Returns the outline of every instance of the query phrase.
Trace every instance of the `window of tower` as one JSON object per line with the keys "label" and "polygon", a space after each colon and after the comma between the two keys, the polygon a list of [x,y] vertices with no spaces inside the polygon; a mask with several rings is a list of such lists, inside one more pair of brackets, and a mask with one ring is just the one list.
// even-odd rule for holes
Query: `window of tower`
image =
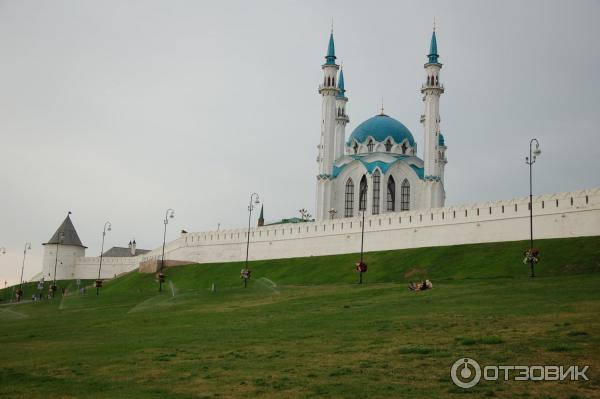
{"label": "window of tower", "polygon": [[376,170],[373,174],[372,178],[373,180],[373,201],[372,212],[375,216],[375,214],[379,214],[380,208],[380,180],[381,176],[379,170]]}
{"label": "window of tower", "polygon": [[346,184],[345,189],[345,217],[351,217],[353,216],[353,212],[354,190],[354,186],[353,182],[351,178],[349,178]]}
{"label": "window of tower", "polygon": [[374,144],[372,139],[370,139],[367,146],[369,152],[373,152],[373,150]]}
{"label": "window of tower", "polygon": [[401,211],[408,211],[410,207],[410,184],[407,179],[404,179],[401,186]]}
{"label": "window of tower", "polygon": [[360,182],[359,204],[359,209],[360,211],[364,211],[366,210],[367,190],[367,182],[366,177],[364,174]]}
{"label": "window of tower", "polygon": [[386,152],[390,152],[392,147],[392,142],[388,139],[385,144],[385,146]]}
{"label": "window of tower", "polygon": [[390,176],[388,180],[387,189],[387,211],[391,211],[391,212],[395,211],[395,182],[392,176]]}

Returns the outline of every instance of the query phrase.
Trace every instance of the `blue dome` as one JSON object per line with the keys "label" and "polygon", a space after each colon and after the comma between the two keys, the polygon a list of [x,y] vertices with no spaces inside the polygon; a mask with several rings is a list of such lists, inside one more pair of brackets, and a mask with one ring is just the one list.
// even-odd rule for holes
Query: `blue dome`
{"label": "blue dome", "polygon": [[383,142],[390,136],[396,143],[400,143],[406,139],[413,148],[415,146],[415,142],[413,136],[406,126],[397,120],[384,114],[379,114],[363,122],[353,131],[348,140],[348,145],[351,145],[354,140],[360,143],[365,143],[370,135],[376,142]]}

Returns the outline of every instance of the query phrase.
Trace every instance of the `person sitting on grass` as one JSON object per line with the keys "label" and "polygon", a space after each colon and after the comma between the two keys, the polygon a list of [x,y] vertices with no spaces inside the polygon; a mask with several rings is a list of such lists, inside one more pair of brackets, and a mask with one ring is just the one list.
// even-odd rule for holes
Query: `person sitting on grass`
{"label": "person sitting on grass", "polygon": [[418,282],[413,282],[409,283],[408,288],[412,291],[422,291],[433,288],[433,286],[430,280],[426,279],[426,280],[416,283]]}

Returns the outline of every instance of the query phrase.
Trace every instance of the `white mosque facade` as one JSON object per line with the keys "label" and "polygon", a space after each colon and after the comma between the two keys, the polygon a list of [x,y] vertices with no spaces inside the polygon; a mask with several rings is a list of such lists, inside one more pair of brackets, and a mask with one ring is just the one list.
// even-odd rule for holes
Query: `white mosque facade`
{"label": "white mosque facade", "polygon": [[[319,89],[322,99],[321,133],[317,160],[318,166],[315,220],[296,223],[263,224],[262,211],[258,227],[199,232],[182,232],[178,238],[166,243],[163,259],[170,264],[225,262],[243,261],[250,241],[249,260],[315,256],[359,252],[363,234],[365,251],[375,251],[434,246],[522,240],[529,239],[529,206],[533,211],[535,239],[600,235],[600,188],[564,193],[535,196],[531,204],[528,197],[445,207],[444,172],[446,161],[446,144],[440,129],[439,100],[445,89],[440,82],[441,65],[438,61],[436,36],[434,31],[425,68],[425,80],[422,87],[424,110],[421,120],[423,127],[423,160],[417,156],[417,142],[406,126],[383,111],[358,125],[346,139],[345,129],[349,122],[343,72],[336,63],[333,35],[331,35],[323,69],[324,77]],[[114,247],[99,256],[86,256],[86,249],[79,237],[69,215],[44,246],[42,269],[32,280],[97,279],[106,279],[135,270],[154,271],[162,257],[162,247],[151,250],[138,250],[134,239],[127,247]]]}
{"label": "white mosque facade", "polygon": [[440,80],[440,72],[442,65],[439,60],[435,30],[432,37],[427,61],[425,65],[425,81],[421,89],[425,106],[420,120],[424,130],[424,160],[417,157],[417,144],[412,134],[403,123],[384,113],[383,105],[381,113],[359,124],[346,140],[345,128],[349,121],[346,105],[348,101],[346,94],[343,72],[336,63],[334,39],[331,33],[325,62],[322,67],[324,75],[319,91],[322,97],[321,132],[317,158],[318,168],[316,195],[316,220],[354,217],[359,214],[374,215],[419,209],[438,208],[445,204],[444,175],[447,148],[440,130],[440,96],[445,92]]}

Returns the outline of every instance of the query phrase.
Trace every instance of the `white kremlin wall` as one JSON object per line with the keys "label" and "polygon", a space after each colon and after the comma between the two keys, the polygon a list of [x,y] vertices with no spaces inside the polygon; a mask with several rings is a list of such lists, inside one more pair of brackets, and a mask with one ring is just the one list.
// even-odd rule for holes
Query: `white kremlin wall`
{"label": "white kremlin wall", "polygon": [[[529,221],[528,198],[516,199],[433,209],[391,213],[369,216],[365,220],[365,251],[372,251],[463,244],[523,240],[529,239]],[[250,232],[250,260],[316,256],[360,252],[361,217],[296,224],[284,224],[252,228]],[[575,192],[538,196],[533,199],[534,225],[534,239],[541,239],[600,235],[600,188]],[[202,263],[242,261],[245,257],[247,229],[236,229],[182,234],[179,238],[167,244],[165,259]],[[141,256],[125,258],[103,258],[102,277],[109,278],[136,269],[141,262],[160,258],[161,247]],[[99,257],[78,257],[71,272],[66,272],[58,278],[78,278],[93,279],[97,277]]]}

